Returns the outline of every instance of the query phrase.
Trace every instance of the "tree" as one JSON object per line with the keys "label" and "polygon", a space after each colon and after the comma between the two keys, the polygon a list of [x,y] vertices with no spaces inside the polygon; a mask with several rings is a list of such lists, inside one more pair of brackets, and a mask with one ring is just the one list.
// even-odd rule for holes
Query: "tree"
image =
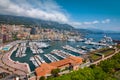
{"label": "tree", "polygon": [[41,76],[39,80],[45,80],[45,77],[43,76]]}
{"label": "tree", "polygon": [[59,76],[59,74],[57,74],[61,71],[60,70],[58,67],[57,69],[53,69],[51,72],[51,74],[55,77]]}

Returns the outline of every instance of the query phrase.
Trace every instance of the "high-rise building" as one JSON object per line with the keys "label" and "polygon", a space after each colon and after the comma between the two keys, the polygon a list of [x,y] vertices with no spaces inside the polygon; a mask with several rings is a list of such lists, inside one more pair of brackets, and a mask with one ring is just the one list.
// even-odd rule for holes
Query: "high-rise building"
{"label": "high-rise building", "polygon": [[35,27],[31,28],[30,34],[35,35],[37,32]]}
{"label": "high-rise building", "polygon": [[1,33],[0,35],[0,45],[2,43],[3,39],[3,37]]}

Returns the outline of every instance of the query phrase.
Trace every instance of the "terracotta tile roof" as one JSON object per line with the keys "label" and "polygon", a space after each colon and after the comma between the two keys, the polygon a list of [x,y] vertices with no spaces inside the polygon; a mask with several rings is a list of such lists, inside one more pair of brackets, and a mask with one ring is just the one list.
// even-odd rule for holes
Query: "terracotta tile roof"
{"label": "terracotta tile roof", "polygon": [[70,56],[70,57],[67,58],[59,61],[50,63],[48,64],[49,63],[44,63],[40,65],[41,66],[35,69],[37,76],[45,76],[45,75],[50,73],[52,69],[56,69],[56,68],[64,66],[70,64],[70,63],[74,65],[79,64],[83,63],[82,62],[82,58]]}
{"label": "terracotta tile roof", "polygon": [[63,66],[70,63],[73,64],[81,64],[82,62],[82,58],[70,56],[70,57],[67,58],[59,61],[50,63],[50,65],[58,67]]}
{"label": "terracotta tile roof", "polygon": [[46,63],[42,63],[44,64],[41,64],[41,66],[35,69],[37,76],[45,76],[46,74],[51,72],[51,70],[57,68]]}

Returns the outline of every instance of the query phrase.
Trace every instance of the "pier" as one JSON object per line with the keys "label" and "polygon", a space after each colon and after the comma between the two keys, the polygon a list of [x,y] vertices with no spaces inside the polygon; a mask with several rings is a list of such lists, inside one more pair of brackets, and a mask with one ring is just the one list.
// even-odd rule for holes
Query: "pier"
{"label": "pier", "polygon": [[45,60],[40,57],[39,55],[35,55],[36,59],[37,57],[41,63],[45,63]]}
{"label": "pier", "polygon": [[57,53],[54,53],[64,59],[65,57],[66,59],[66,55],[61,54]]}
{"label": "pier", "polygon": [[75,56],[71,54],[62,50],[60,50],[61,52],[62,53],[68,56]]}
{"label": "pier", "polygon": [[66,46],[63,46],[63,50],[64,49],[77,53],[81,54],[85,54],[81,49],[81,51],[74,48],[68,45],[64,45]]}
{"label": "pier", "polygon": [[55,54],[59,56],[64,59],[65,58],[69,56],[75,56],[71,54],[63,51],[64,50],[53,50],[51,53]]}
{"label": "pier", "polygon": [[34,42],[30,42],[29,44],[31,51],[32,49],[33,54],[37,54],[45,52],[41,49],[38,49],[38,46],[36,44],[38,43]]}
{"label": "pier", "polygon": [[57,58],[50,54],[45,54],[46,57],[52,62],[59,61]]}
{"label": "pier", "polygon": [[34,56],[34,57],[35,60],[40,67],[41,63],[40,59],[36,56]]}
{"label": "pier", "polygon": [[22,57],[26,56],[25,51],[26,51],[26,47],[21,47],[20,45],[17,51],[16,56],[17,57]]}
{"label": "pier", "polygon": [[40,66],[42,63],[45,63],[45,59],[44,61],[39,55],[36,55],[32,57],[31,56],[30,61],[32,61],[32,62],[35,66],[36,67]]}
{"label": "pier", "polygon": [[36,67],[40,66],[39,65],[33,56],[32,58],[31,56],[30,61],[32,61],[32,62],[35,66]]}
{"label": "pier", "polygon": [[24,42],[22,43],[21,44],[22,47],[26,47],[26,42]]}

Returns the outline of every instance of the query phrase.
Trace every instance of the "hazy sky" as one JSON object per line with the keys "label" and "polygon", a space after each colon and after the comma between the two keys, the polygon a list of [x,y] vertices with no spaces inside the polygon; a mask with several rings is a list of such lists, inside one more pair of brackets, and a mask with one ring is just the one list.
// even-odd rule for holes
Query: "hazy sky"
{"label": "hazy sky", "polygon": [[88,28],[92,29],[92,28],[96,29],[107,30],[120,31],[120,0],[0,0],[0,14],[6,14],[11,15],[24,16],[41,19],[45,20],[49,20],[56,21],[62,23],[67,23],[77,28]]}

